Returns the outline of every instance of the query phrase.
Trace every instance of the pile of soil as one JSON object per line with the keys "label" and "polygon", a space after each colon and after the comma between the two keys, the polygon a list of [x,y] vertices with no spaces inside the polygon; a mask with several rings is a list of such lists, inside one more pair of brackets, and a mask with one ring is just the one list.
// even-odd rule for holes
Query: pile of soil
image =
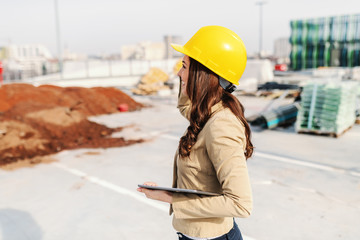
{"label": "pile of soil", "polygon": [[[101,114],[108,114],[118,112],[118,106],[125,103],[128,107],[129,111],[136,111],[144,106],[136,101],[118,89],[97,87],[93,88],[69,87],[65,88],[48,85],[44,85],[37,87],[26,84],[9,84],[0,87],[0,167],[19,161],[26,159],[32,159],[58,152],[65,149],[86,148],[103,148],[125,146],[143,141],[142,139],[136,140],[126,140],[123,138],[111,138],[110,136],[113,132],[121,131],[121,128],[111,128],[89,121],[86,117]],[[40,161],[32,161],[36,163]]]}

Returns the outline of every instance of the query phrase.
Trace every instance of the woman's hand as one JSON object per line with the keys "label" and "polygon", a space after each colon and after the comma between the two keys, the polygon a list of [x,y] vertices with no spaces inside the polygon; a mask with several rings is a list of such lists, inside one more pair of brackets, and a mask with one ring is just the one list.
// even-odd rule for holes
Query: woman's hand
{"label": "woman's hand", "polygon": [[[137,191],[144,193],[146,196],[146,197],[151,199],[169,203],[171,204],[172,202],[172,193],[168,192],[169,191],[157,190],[152,190],[144,188],[137,188]],[[153,186],[157,186],[157,184],[153,182],[146,182],[142,185]]]}

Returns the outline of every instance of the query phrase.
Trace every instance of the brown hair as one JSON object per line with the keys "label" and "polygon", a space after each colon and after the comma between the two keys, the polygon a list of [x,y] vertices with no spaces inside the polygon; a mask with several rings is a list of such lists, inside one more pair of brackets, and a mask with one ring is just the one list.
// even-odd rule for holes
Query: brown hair
{"label": "brown hair", "polygon": [[251,130],[244,116],[244,109],[242,105],[236,97],[222,88],[219,83],[219,77],[214,73],[203,65],[190,57],[189,77],[187,83],[186,92],[191,102],[190,117],[190,125],[188,126],[186,134],[180,139],[179,146],[179,153],[181,157],[189,157],[191,149],[196,142],[198,135],[205,125],[211,116],[211,107],[222,100],[223,106],[229,108],[243,124],[245,128],[246,141],[245,156],[247,160],[253,154],[253,145],[250,139],[251,135]]}

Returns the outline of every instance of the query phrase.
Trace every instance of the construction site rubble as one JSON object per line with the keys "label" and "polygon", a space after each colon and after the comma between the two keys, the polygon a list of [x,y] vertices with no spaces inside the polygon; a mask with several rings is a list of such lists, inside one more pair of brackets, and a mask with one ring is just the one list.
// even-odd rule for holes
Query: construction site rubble
{"label": "construction site rubble", "polygon": [[[123,138],[112,138],[111,133],[123,130],[120,128],[111,128],[89,121],[86,117],[102,114],[108,114],[118,112],[118,106],[125,104],[129,111],[139,110],[143,105],[135,101],[130,97],[118,89],[97,87],[93,88],[69,87],[65,88],[48,85],[44,85],[37,87],[26,84],[9,84],[0,87],[0,167],[8,164],[26,159],[33,159],[39,156],[43,156],[58,152],[65,149],[86,148],[103,148],[123,146],[141,142],[141,139],[135,140],[127,140]],[[40,161],[32,161],[36,163]]]}
{"label": "construction site rubble", "polygon": [[136,94],[137,95],[153,95],[157,94],[157,91],[170,89],[170,88],[166,83],[169,79],[169,75],[160,69],[158,68],[151,68],[148,73],[143,76],[139,84],[137,84],[136,88],[132,89],[132,93]]}

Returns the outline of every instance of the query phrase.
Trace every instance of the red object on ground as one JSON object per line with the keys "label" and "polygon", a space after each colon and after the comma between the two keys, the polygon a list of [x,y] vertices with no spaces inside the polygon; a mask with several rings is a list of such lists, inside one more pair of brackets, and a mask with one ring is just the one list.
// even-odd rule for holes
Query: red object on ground
{"label": "red object on ground", "polygon": [[287,71],[287,65],[285,64],[276,64],[275,67],[275,71]]}
{"label": "red object on ground", "polygon": [[121,112],[126,112],[130,109],[129,108],[128,104],[124,103],[123,104],[119,104],[118,106],[118,110]]}

